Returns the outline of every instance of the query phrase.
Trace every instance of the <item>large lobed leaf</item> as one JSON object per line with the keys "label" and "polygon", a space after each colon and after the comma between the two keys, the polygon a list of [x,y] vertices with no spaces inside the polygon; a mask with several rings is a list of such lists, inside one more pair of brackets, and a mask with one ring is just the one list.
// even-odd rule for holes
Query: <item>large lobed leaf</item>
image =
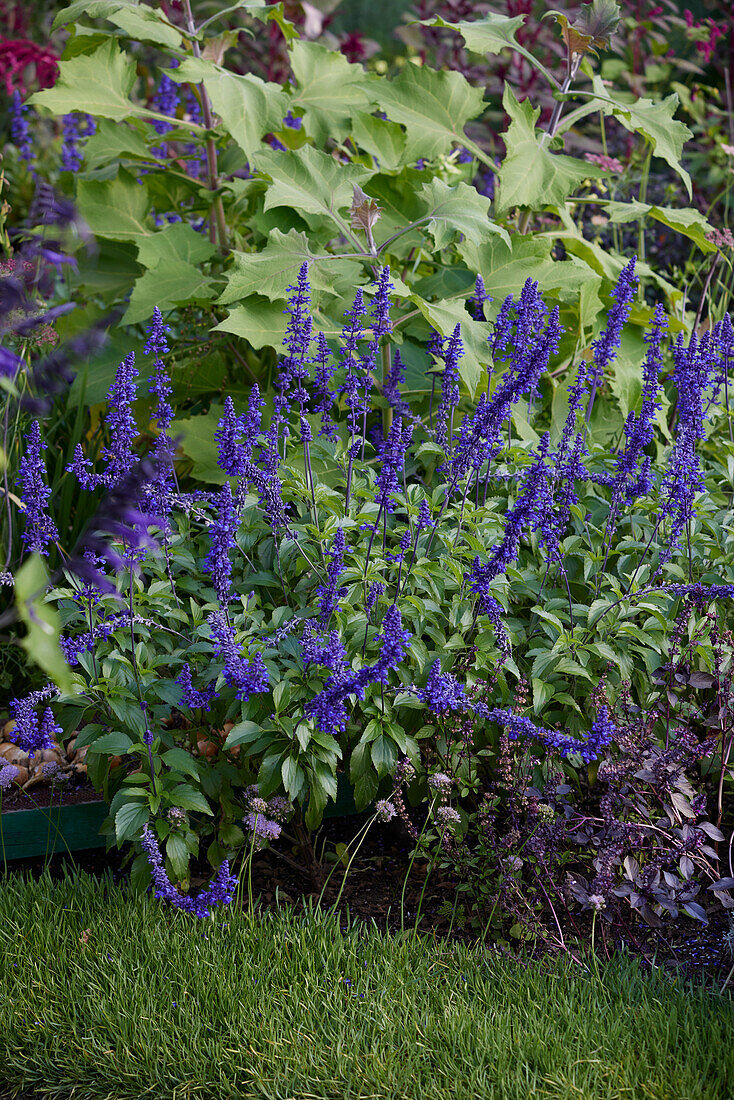
{"label": "large lobed leaf", "polygon": [[420,158],[431,158],[447,152],[454,143],[463,143],[465,123],[484,112],[484,97],[482,89],[472,87],[459,72],[438,72],[408,63],[393,81],[376,78],[365,78],[362,85],[372,101],[377,102],[391,121],[406,127],[406,161],[413,162]]}
{"label": "large lobed leaf", "polygon": [[514,207],[537,209],[547,205],[562,205],[571,193],[586,179],[603,175],[601,169],[596,166],[550,150],[546,135],[537,132],[535,126],[541,108],[533,108],[529,101],[518,102],[511,88],[506,86],[502,103],[511,121],[505,135],[507,154],[499,170],[499,193],[496,199],[497,212],[505,212]]}

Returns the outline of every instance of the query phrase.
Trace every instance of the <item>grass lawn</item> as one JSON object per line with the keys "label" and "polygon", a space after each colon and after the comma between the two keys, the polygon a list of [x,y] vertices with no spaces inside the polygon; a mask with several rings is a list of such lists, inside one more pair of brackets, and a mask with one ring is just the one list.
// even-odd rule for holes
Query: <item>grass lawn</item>
{"label": "grass lawn", "polygon": [[335,918],[321,912],[299,918],[284,910],[255,917],[231,907],[201,922],[149,898],[133,899],[111,881],[81,875],[54,883],[46,873],[38,880],[13,875],[0,883],[0,1075],[2,1099],[36,1087],[45,1096],[91,1100],[221,1100],[241,1098],[405,1098],[411,1100],[550,1097],[590,1100],[704,1100],[734,1095],[734,1002],[728,997],[673,985],[668,978],[643,976],[636,963],[623,960],[586,971],[565,961],[527,966],[486,951],[420,937],[390,938],[363,925],[341,930]]}

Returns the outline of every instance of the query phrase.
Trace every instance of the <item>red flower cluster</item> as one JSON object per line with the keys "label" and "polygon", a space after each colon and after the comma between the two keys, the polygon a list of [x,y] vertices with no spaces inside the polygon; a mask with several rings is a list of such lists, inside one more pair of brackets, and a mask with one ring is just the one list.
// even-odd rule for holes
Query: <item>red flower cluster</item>
{"label": "red flower cluster", "polygon": [[52,87],[57,79],[58,71],[58,58],[53,52],[25,39],[10,39],[0,36],[0,78],[4,84],[8,97],[17,89],[24,98],[27,93],[29,85],[37,85],[39,89]]}

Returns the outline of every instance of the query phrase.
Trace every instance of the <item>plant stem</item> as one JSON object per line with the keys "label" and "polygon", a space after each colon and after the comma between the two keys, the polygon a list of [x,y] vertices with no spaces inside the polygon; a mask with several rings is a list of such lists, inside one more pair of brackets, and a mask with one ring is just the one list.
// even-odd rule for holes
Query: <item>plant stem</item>
{"label": "plant stem", "polygon": [[[202,81],[198,86],[200,90],[203,116],[205,127],[209,133],[205,142],[209,188],[214,194],[212,213],[210,217],[210,238],[213,242],[216,236],[221,250],[225,253],[229,251],[226,223],[221,195],[217,194],[219,185],[216,148],[214,138],[209,135],[213,129],[213,122],[211,105],[205,85]],[[190,35],[194,57],[198,59],[202,56],[197,37],[197,31],[193,16],[190,0],[182,0],[188,31]]]}

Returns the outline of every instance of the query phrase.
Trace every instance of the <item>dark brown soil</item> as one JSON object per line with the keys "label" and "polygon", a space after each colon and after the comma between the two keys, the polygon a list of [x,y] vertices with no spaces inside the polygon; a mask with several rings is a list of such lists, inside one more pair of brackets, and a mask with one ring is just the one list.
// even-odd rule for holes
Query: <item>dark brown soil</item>
{"label": "dark brown soil", "polygon": [[52,787],[43,785],[36,786],[26,792],[15,786],[3,792],[2,801],[2,813],[43,807],[78,804],[83,802],[102,801],[104,797],[96,791],[88,781],[80,783],[71,779],[63,786]]}

